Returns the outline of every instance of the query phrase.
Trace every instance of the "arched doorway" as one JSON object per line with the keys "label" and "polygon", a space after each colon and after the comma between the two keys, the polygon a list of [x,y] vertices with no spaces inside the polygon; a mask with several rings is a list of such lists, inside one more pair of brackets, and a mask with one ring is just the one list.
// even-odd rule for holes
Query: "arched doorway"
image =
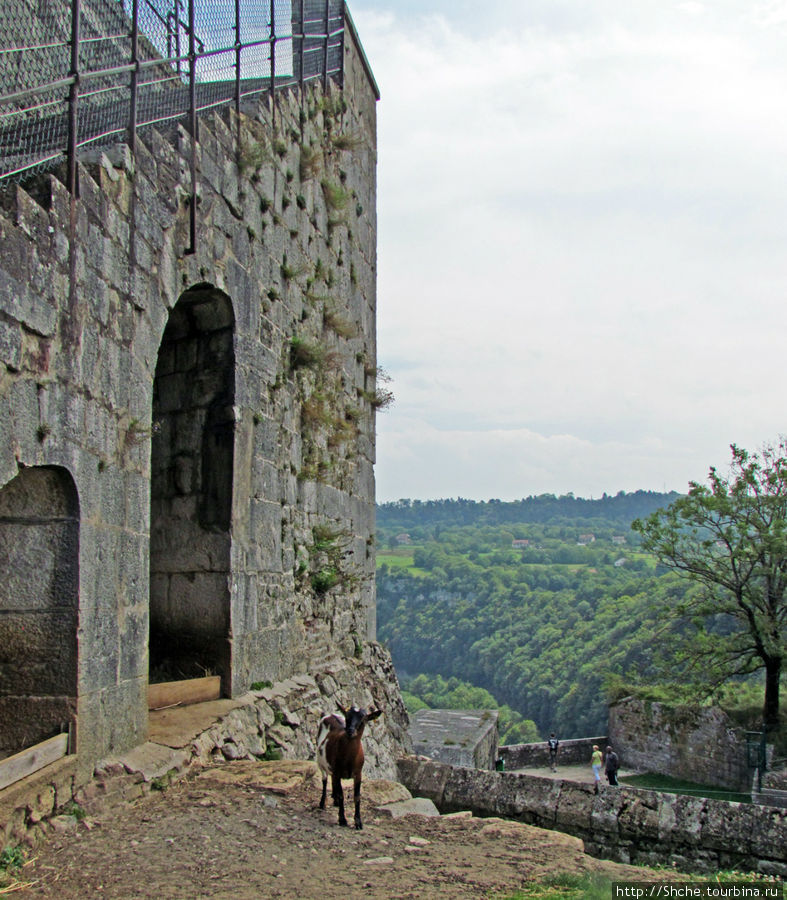
{"label": "arched doorway", "polygon": [[154,382],[152,420],[150,562],[150,682],[173,681],[213,675],[221,676],[223,693],[230,693],[230,536],[234,442],[234,315],[229,297],[205,283],[185,291],[172,311],[161,342]]}
{"label": "arched doorway", "polygon": [[79,506],[76,488],[68,471],[58,467],[37,467],[24,469],[0,490],[0,723],[0,760],[70,730],[76,716],[79,549]]}

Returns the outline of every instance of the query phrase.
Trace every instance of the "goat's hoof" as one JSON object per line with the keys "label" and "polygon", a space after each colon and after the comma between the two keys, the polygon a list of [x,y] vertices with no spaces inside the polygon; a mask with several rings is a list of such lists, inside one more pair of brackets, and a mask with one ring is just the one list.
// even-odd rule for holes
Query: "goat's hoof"
{"label": "goat's hoof", "polygon": [[356,822],[355,825],[356,830],[362,830],[363,828],[363,826],[361,822],[359,821],[360,822]]}

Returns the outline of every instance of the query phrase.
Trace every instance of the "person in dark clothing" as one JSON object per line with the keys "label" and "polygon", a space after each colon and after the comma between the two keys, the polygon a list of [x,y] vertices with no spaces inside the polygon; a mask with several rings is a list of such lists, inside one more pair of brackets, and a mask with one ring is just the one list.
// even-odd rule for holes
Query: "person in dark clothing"
{"label": "person in dark clothing", "polygon": [[610,785],[617,786],[618,782],[617,775],[619,767],[619,758],[611,746],[606,746],[605,763],[605,773]]}
{"label": "person in dark clothing", "polygon": [[550,767],[553,772],[556,771],[556,762],[559,746],[559,742],[554,732],[552,732],[548,741],[548,745],[550,761]]}

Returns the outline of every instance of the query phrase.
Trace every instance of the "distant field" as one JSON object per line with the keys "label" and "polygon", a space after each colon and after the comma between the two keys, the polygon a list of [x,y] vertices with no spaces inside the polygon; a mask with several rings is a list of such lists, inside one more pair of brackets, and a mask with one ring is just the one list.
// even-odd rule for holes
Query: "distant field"
{"label": "distant field", "polygon": [[406,570],[413,575],[423,577],[429,574],[426,570],[414,566],[413,548],[402,548],[376,553],[376,563],[378,568],[385,564],[391,569],[400,570]]}
{"label": "distant field", "polygon": [[414,564],[414,558],[411,552],[406,555],[400,554],[395,552],[378,552],[376,555],[377,566],[385,564],[392,568],[411,568]]}

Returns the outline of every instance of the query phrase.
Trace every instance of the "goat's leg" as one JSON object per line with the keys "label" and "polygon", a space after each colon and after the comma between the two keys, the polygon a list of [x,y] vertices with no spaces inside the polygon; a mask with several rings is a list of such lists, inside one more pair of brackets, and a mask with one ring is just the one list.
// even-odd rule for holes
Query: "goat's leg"
{"label": "goat's leg", "polygon": [[327,774],[323,773],[322,782],[322,794],[319,806],[320,809],[325,809],[326,802],[327,786]]}
{"label": "goat's leg", "polygon": [[348,824],[345,814],[344,803],[344,795],[342,790],[341,781],[337,775],[332,776],[333,793],[334,799],[337,803],[339,811],[339,820],[338,824],[341,826],[347,826]]}
{"label": "goat's leg", "polygon": [[360,812],[361,784],[361,777],[356,777],[354,781],[354,818],[355,828],[360,831],[363,827]]}

